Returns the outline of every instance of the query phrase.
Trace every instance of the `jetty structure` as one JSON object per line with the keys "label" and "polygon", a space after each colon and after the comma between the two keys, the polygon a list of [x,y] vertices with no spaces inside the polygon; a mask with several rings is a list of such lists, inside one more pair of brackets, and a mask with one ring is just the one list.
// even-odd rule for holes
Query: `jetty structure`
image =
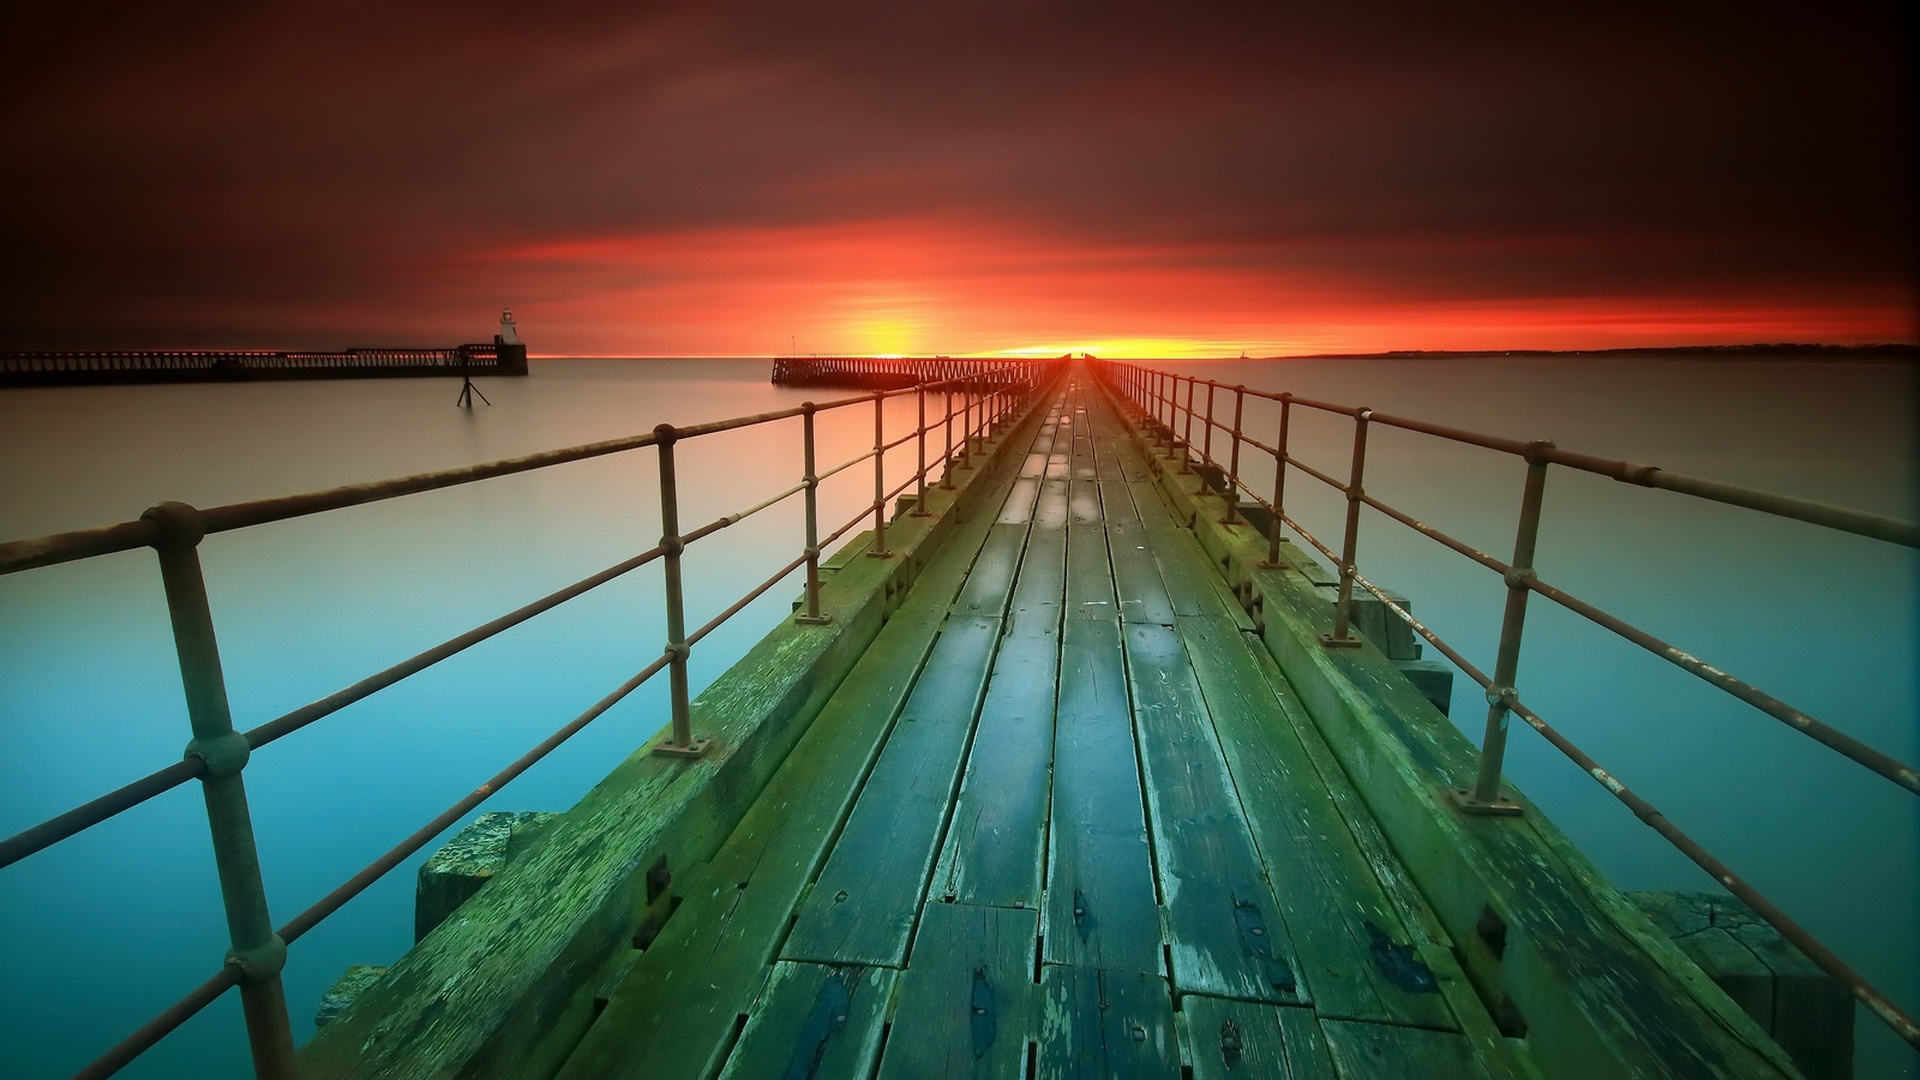
{"label": "jetty structure", "polygon": [[[80,1074],[107,1076],[227,990],[238,988],[260,1077],[937,1077],[1741,1078],[1845,1075],[1854,1001],[1920,1045],[1905,1013],[1525,704],[1516,667],[1528,601],[1565,605],[1865,767],[1861,782],[1920,790],[1913,769],[1543,581],[1530,561],[1548,472],[1575,469],[1917,547],[1920,526],[1624,463],[1281,393],[1278,432],[1257,435],[1239,422],[1252,390],[1113,362],[1010,365],[991,381],[977,374],[420,476],[219,508],[160,504],[136,522],[0,545],[0,573],[145,547],[155,550],[175,630],[194,737],[182,762],[0,843],[1,868],[190,779],[203,784],[233,948],[205,982]],[[637,452],[658,460],[661,541],[646,551],[284,716],[239,731],[229,712],[197,548],[203,536],[604,455]],[[633,676],[309,909],[276,923],[267,910],[241,776],[252,752],[480,641],[650,563],[664,573],[663,652]],[[423,869],[414,948],[344,982],[315,1038],[295,1051],[279,975],[305,933],[646,680],[665,672],[671,689],[662,728],[565,814],[485,816]],[[1675,929],[1705,916],[1672,899],[1626,898],[1500,772],[1513,717],[1578,764],[1713,878],[1717,910],[1753,912],[1727,933],[1767,924],[1775,954],[1801,953],[1818,969],[1728,973]],[[1366,494],[1367,434],[1382,425],[1518,457],[1526,474],[1512,558],[1482,552]],[[1464,657],[1355,564],[1364,507],[1488,567],[1508,606],[1497,656]],[[710,523],[681,521],[675,451],[692,439],[768,424],[799,425],[805,451],[793,486]],[[680,561],[686,548],[786,498],[806,507],[791,559],[709,624],[686,627]],[[709,632],[762,594],[797,579],[793,613],[696,698],[689,694],[687,658]],[[1486,724],[1477,748],[1409,676],[1431,645],[1485,692]],[[1346,463],[1300,461],[1287,433],[1299,409],[1348,418],[1354,447]],[[1290,484],[1326,483],[1348,500],[1343,537],[1313,537],[1288,513]],[[848,470],[873,470],[873,498],[845,523],[819,520],[820,481]],[[842,463],[816,461],[816,427],[872,419],[872,448]],[[914,399],[917,423],[888,431],[887,402]],[[1260,491],[1242,466],[1262,454],[1277,465]]]}
{"label": "jetty structure", "polygon": [[891,389],[909,387],[924,382],[948,382],[973,378],[1001,378],[1029,367],[1059,365],[1057,360],[1011,360],[1000,358],[820,356],[774,358],[771,379],[772,384],[786,386],[828,386]]}
{"label": "jetty structure", "polygon": [[349,378],[515,376],[527,376],[527,346],[520,340],[512,310],[503,309],[498,331],[491,342],[441,347],[359,347],[336,351],[256,350],[92,350],[0,352],[0,387],[92,386],[143,383],[187,383]]}

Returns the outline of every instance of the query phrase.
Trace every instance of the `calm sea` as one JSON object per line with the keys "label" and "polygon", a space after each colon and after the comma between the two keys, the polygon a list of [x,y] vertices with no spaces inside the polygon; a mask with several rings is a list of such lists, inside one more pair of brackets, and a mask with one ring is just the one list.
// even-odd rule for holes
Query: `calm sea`
{"label": "calm sea", "polygon": [[[166,499],[208,506],[454,466],[795,404],[809,395],[768,386],[766,361],[536,361],[532,378],[479,382],[493,405],[455,409],[456,387],[440,380],[35,390],[0,392],[0,540],[109,524]],[[655,456],[643,451],[211,537],[201,547],[236,725],[257,725],[654,544],[659,534]],[[1920,815],[1911,796],[1604,631],[1535,600],[1517,682],[1529,703],[1908,1007],[1920,1006]],[[1299,361],[1168,365],[1228,381],[1355,404],[1904,517],[1916,517],[1915,369],[1895,364],[1476,358],[1420,361]],[[1916,559],[1910,551],[1556,469],[1547,488],[1540,575],[1910,763],[1916,758]],[[245,774],[275,922],[298,912],[657,656],[663,642],[658,571],[647,567],[258,752]],[[1,1052],[6,1076],[65,1076],[214,971],[227,944],[199,795],[186,786],[0,873]],[[189,734],[153,555],[133,552],[0,579],[0,832],[7,835],[175,760]],[[1497,555],[1509,553],[1523,469],[1500,455],[1376,428],[1369,447],[1367,491]],[[1508,773],[1623,888],[1706,887],[1712,883],[1529,730],[1515,727]],[[1417,615],[1489,669],[1503,595],[1497,577],[1371,512],[1362,526],[1362,571],[1411,597]],[[285,978],[300,1039],[320,994],[348,963],[389,963],[410,945],[414,859],[295,945]],[[688,527],[751,505],[799,478],[797,424],[683,444],[680,514]],[[485,805],[489,809],[564,809],[665,721],[662,687],[646,686]],[[700,625],[799,552],[799,508],[795,499],[696,545],[689,554],[689,626]],[[230,994],[128,1071],[132,1077],[247,1075],[237,1002]],[[709,682],[783,614],[799,587],[785,582],[694,650],[695,687]],[[1350,428],[1318,417],[1295,424],[1295,455],[1344,477]],[[1330,543],[1339,535],[1341,504],[1311,479],[1289,478],[1289,510]],[[823,468],[872,443],[872,408],[863,404],[822,422]],[[1913,1075],[1914,1056],[1862,1018],[1860,1077]],[[871,497],[871,472],[856,467],[825,485],[823,520],[839,524]],[[1463,678],[1453,715],[1476,739],[1485,709]],[[911,474],[911,445],[889,456],[889,486]],[[889,407],[890,434],[911,423],[910,401]],[[1255,431],[1274,418],[1250,406]]]}

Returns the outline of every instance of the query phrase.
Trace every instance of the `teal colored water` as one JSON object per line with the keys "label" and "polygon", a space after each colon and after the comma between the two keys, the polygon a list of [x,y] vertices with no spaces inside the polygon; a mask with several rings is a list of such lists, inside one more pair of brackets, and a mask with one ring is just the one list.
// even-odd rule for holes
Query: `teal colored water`
{"label": "teal colored water", "polygon": [[[492,407],[453,409],[456,387],[437,380],[15,391],[0,395],[0,540],[107,524],[168,498],[209,506],[465,464],[837,396],[769,387],[766,361],[542,361],[527,380],[483,380]],[[210,538],[201,548],[237,725],[250,728],[649,546],[659,537],[655,456],[642,451]],[[1535,601],[1518,681],[1525,699],[1904,1003],[1920,1005],[1915,858],[1920,830],[1913,798],[1628,644]],[[1915,516],[1914,369],[1891,364],[1486,359],[1420,362],[1314,361],[1174,366],[1213,377],[1376,408],[1911,518]],[[1915,557],[1903,550],[1557,470],[1548,485],[1540,575],[1910,762],[1916,753]],[[650,661],[663,645],[658,571],[650,566],[258,752],[246,775],[273,915],[285,921]],[[65,1076],[216,969],[226,941],[199,795],[184,787],[0,873],[0,948],[12,973],[0,1025],[8,1076]],[[188,731],[152,553],[133,552],[0,579],[0,833],[12,833],[176,759]],[[1508,458],[1374,429],[1367,491],[1502,557],[1509,553],[1522,469]],[[1515,729],[1508,774],[1623,887],[1705,887],[1705,878],[1530,731]],[[1362,571],[1414,598],[1415,612],[1469,656],[1490,668],[1503,594],[1496,577],[1373,513],[1362,522]],[[347,963],[389,962],[410,944],[412,878],[419,856],[295,945],[286,978],[300,1038],[320,993]],[[689,527],[748,506],[798,480],[799,426],[791,423],[682,445],[682,522]],[[486,809],[563,809],[665,721],[664,686],[648,685],[488,803]],[[797,498],[696,545],[688,556],[690,627],[705,622],[800,551]],[[126,1073],[137,1077],[246,1075],[237,1003],[220,1001]],[[790,578],[694,650],[695,687],[705,685],[781,616],[800,586]],[[1344,477],[1349,428],[1333,417],[1295,426],[1294,454]],[[1337,498],[1298,474],[1289,478],[1289,511],[1332,544],[1340,531]],[[872,408],[863,404],[822,425],[823,469],[872,444]],[[1913,1056],[1862,1021],[1862,1077],[1911,1075]],[[837,525],[873,496],[864,465],[827,482],[822,519]],[[1461,689],[1453,715],[1476,740],[1485,707]],[[889,487],[911,476],[913,445],[889,455]],[[889,435],[908,429],[912,403],[890,406]]]}

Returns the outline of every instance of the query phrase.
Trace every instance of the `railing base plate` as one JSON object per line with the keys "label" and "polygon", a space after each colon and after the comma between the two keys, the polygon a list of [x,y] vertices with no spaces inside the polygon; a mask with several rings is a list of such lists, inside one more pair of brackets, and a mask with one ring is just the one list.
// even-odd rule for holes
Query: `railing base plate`
{"label": "railing base plate", "polygon": [[1329,633],[1318,634],[1319,643],[1325,648],[1358,648],[1364,640],[1357,636],[1350,636],[1343,638],[1336,637]]}
{"label": "railing base plate", "polygon": [[834,616],[830,613],[825,613],[815,616],[802,613],[794,615],[794,621],[799,624],[814,625],[825,625],[832,622]]}
{"label": "railing base plate", "polygon": [[1457,808],[1468,814],[1482,816],[1519,816],[1523,814],[1523,806],[1502,795],[1491,801],[1484,801],[1476,798],[1469,789],[1461,788],[1450,789],[1450,795]]}
{"label": "railing base plate", "polygon": [[689,744],[683,745],[668,743],[657,744],[653,749],[654,754],[662,756],[684,758],[697,758],[703,756],[712,742],[708,736],[694,737]]}

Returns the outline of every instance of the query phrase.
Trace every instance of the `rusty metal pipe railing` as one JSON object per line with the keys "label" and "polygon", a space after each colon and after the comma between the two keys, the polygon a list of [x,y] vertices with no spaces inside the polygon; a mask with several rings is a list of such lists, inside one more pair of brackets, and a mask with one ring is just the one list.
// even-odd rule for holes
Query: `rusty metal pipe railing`
{"label": "rusty metal pipe railing", "polygon": [[804,557],[806,565],[805,610],[796,616],[796,621],[820,625],[830,618],[821,612],[819,560],[822,546],[818,534],[818,487],[821,478],[816,474],[815,409],[811,401],[803,404],[803,483],[805,487],[804,514]]}
{"label": "rusty metal pipe railing", "polygon": [[185,752],[206,764],[200,776],[231,946],[227,961],[238,968],[243,1008],[256,1076],[269,1080],[294,1080],[292,1035],[280,976],[287,950],[270,921],[242,772],[251,753],[246,739],[234,730],[197,546],[206,534],[204,521],[194,508],[177,502],[156,505],[144,516],[160,530],[155,546],[175,640],[193,737]]}
{"label": "rusty metal pipe railing", "polygon": [[[665,549],[655,547],[417,654],[316,701],[244,732],[250,750],[257,750],[531,618],[659,558]],[[201,758],[189,757],[0,842],[0,869],[203,774],[207,765]]]}
{"label": "rusty metal pipe railing", "polygon": [[884,397],[877,395],[873,398],[874,410],[874,500],[872,508],[875,540],[867,553],[870,557],[889,558],[893,553],[886,547],[885,482],[885,452],[887,448],[884,423]]}
{"label": "rusty metal pipe railing", "polygon": [[[1041,385],[1031,364],[1026,378],[965,376],[897,390],[679,428],[662,424],[652,433],[474,466],[204,510],[164,503],[136,522],[0,544],[0,574],[147,546],[158,552],[176,633],[195,737],[184,760],[0,842],[0,867],[18,860],[191,779],[203,780],[234,947],[221,971],[97,1059],[81,1076],[109,1076],[235,985],[240,987],[258,1076],[292,1076],[290,1028],[278,974],[289,945],[663,668],[674,681],[669,752],[705,741],[691,739],[684,669],[690,648],[802,566],[809,566],[814,608],[817,612],[817,485],[824,477],[873,456],[880,504],[925,481],[926,391],[966,386],[968,444],[978,432],[994,430]],[[196,550],[202,536],[649,446],[658,448],[663,539],[655,548],[566,587],[242,735],[231,727]],[[650,666],[277,931],[268,923],[240,772],[250,752],[557,605],[656,559],[665,561],[669,647]],[[802,482],[683,534],[679,532],[674,444],[681,440],[795,417],[803,418],[807,464]],[[686,546],[803,492],[807,495],[808,550],[691,634],[686,634],[676,564]],[[876,448],[825,474],[814,474],[813,420],[818,412],[873,401],[876,411]],[[916,431],[891,442],[884,440],[884,399],[909,391],[917,395]],[[922,446],[916,475],[890,491],[884,487],[884,453],[912,439]],[[942,421],[951,445],[954,409]],[[977,430],[971,419],[976,404],[981,414]]]}
{"label": "rusty metal pipe railing", "polygon": [[[1457,805],[1470,813],[1491,814],[1518,812],[1518,805],[1500,795],[1501,772],[1504,760],[1511,699],[1514,694],[1528,598],[1528,581],[1534,576],[1533,563],[1540,525],[1547,464],[1536,455],[1529,459],[1511,564],[1504,575],[1507,591],[1492,687],[1487,689],[1488,710],[1483,737],[1479,772],[1471,792],[1455,792]],[[1552,444],[1542,443],[1537,445],[1542,451]]]}
{"label": "rusty metal pipe railing", "polygon": [[1339,563],[1340,582],[1337,597],[1333,630],[1319,639],[1325,647],[1353,647],[1360,644],[1360,639],[1351,636],[1352,577],[1356,566],[1359,522],[1367,442],[1368,422],[1372,410],[1362,407],[1352,412],[1355,422],[1349,483],[1345,487],[1347,505],[1342,553]]}
{"label": "rusty metal pipe railing", "polygon": [[[1275,459],[1276,495],[1267,505],[1229,468],[1226,491],[1243,490],[1272,511],[1274,536],[1269,545],[1269,563],[1277,561],[1279,528],[1288,526],[1342,569],[1342,593],[1357,582],[1486,690],[1490,708],[1481,761],[1473,789],[1455,794],[1463,809],[1486,812],[1497,799],[1507,715],[1517,715],[1604,786],[1641,819],[1755,911],[1910,1044],[1920,1047],[1920,1026],[1809,933],[1527,707],[1512,688],[1527,594],[1535,591],[1776,718],[1911,791],[1920,791],[1915,770],[1603,611],[1540,581],[1532,568],[1546,466],[1558,464],[1641,486],[1660,488],[1903,545],[1920,547],[1920,525],[1855,510],[1663,472],[1657,467],[1561,451],[1543,440],[1525,443],[1385,414],[1377,414],[1286,394],[1248,392],[1281,403],[1281,433],[1274,448],[1264,448]],[[1286,426],[1292,404],[1356,416],[1356,443],[1363,443],[1366,420],[1524,457],[1529,462],[1512,563],[1505,563],[1363,492],[1359,470],[1346,486],[1287,455]],[[1509,590],[1495,674],[1489,677],[1352,567],[1352,544],[1339,556],[1283,512],[1284,476],[1289,464],[1348,494],[1349,518],[1365,503],[1503,576]],[[1177,405],[1178,376],[1172,376],[1175,392],[1161,395],[1159,381],[1124,380],[1123,392],[1155,395],[1152,402],[1141,402],[1143,415]]]}

